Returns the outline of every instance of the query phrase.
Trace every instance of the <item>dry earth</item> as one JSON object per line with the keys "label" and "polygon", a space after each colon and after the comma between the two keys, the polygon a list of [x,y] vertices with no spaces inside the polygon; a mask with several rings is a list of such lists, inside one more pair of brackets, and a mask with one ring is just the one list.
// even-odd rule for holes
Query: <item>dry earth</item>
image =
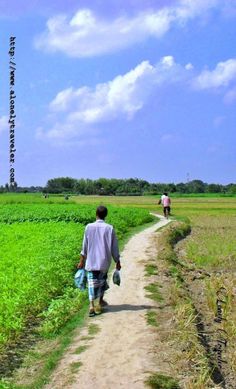
{"label": "dry earth", "polygon": [[156,230],[169,222],[158,214],[161,220],[157,223],[132,237],[126,245],[122,253],[121,287],[114,285],[110,281],[110,288],[105,296],[109,304],[104,313],[100,316],[88,319],[87,325],[75,336],[73,343],[69,348],[53,374],[50,384],[45,385],[45,389],[91,389],[130,388],[140,389],[146,387],[144,381],[151,372],[157,370],[157,356],[156,352],[157,332],[147,324],[146,315],[148,310],[157,308],[155,303],[147,297],[144,288],[147,282],[144,272],[145,264],[150,260],[155,260],[157,256],[157,248],[155,243]]}

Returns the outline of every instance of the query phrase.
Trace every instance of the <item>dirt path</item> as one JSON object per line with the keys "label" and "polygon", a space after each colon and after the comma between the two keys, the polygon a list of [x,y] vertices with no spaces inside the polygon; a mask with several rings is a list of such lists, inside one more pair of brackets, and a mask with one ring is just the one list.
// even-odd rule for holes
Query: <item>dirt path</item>
{"label": "dirt path", "polygon": [[[75,338],[72,346],[67,351],[53,375],[50,384],[46,385],[44,389],[100,389],[131,388],[140,389],[145,387],[144,381],[150,371],[156,371],[155,356],[153,347],[156,337],[155,331],[147,323],[145,315],[149,309],[153,307],[153,301],[145,297],[144,285],[147,281],[144,275],[144,266],[147,261],[156,258],[157,250],[154,240],[156,230],[169,222],[159,215],[161,221],[132,237],[126,245],[121,255],[122,267],[121,275],[123,284],[119,287],[110,283],[110,288],[106,295],[109,305],[103,315],[88,319],[87,325]],[[91,334],[97,331],[96,335]]]}

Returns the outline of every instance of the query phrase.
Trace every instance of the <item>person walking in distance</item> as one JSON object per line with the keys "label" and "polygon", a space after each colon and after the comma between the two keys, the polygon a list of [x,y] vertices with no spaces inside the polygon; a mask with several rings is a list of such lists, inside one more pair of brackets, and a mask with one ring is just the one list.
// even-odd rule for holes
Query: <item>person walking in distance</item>
{"label": "person walking in distance", "polygon": [[162,197],[163,212],[165,217],[168,219],[168,217],[170,214],[170,210],[171,200],[169,196],[168,197],[168,192],[167,194],[166,191]]}
{"label": "person walking in distance", "polygon": [[165,192],[164,191],[160,198],[158,202],[158,205],[163,204],[163,201],[164,197],[168,194]]}
{"label": "person walking in distance", "polygon": [[120,258],[118,243],[115,231],[112,225],[106,223],[105,220],[109,210],[104,206],[99,206],[96,211],[96,221],[87,225],[85,229],[81,254],[79,264],[76,266],[80,269],[84,267],[87,272],[88,285],[89,301],[90,301],[89,316],[93,316],[102,312],[102,306],[107,305],[103,298],[105,292],[109,287],[107,281],[107,277],[112,258],[115,262],[117,271],[121,269]]}

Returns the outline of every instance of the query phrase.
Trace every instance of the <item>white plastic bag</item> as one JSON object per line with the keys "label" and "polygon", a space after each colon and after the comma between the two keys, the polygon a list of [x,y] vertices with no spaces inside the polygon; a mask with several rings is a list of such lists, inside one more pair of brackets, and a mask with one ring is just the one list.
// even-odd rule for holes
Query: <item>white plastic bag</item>
{"label": "white plastic bag", "polygon": [[84,290],[86,289],[87,277],[85,269],[78,269],[74,277],[74,281],[77,288],[81,289],[79,290]]}

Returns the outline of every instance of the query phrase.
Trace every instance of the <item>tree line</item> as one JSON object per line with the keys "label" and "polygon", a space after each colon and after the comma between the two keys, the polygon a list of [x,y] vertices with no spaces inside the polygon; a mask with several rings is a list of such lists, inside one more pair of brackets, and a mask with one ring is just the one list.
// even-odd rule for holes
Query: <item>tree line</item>
{"label": "tree line", "polygon": [[136,178],[122,179],[114,179],[100,178],[95,180],[89,179],[77,179],[69,177],[59,177],[48,180],[45,187],[40,186],[20,187],[16,184],[14,188],[10,188],[8,184],[0,187],[0,192],[39,192],[55,194],[101,195],[134,195],[159,194],[164,192],[185,194],[198,193],[209,193],[236,194],[236,184],[232,183],[226,185],[211,183],[209,184],[197,179],[195,179],[186,183],[149,183],[148,181]]}

